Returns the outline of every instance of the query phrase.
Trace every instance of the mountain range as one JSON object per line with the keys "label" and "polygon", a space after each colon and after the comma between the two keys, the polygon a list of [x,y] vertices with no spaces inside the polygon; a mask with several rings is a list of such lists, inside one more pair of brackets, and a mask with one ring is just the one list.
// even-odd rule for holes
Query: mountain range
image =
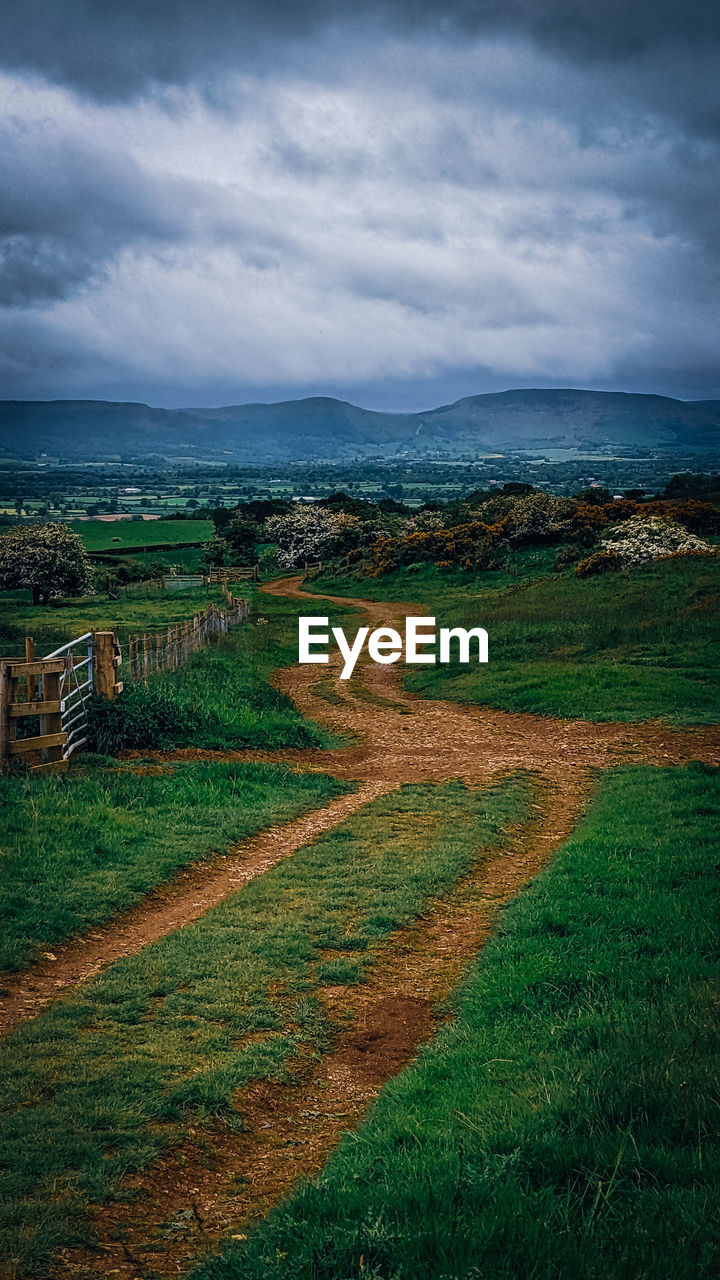
{"label": "mountain range", "polygon": [[454,457],[520,451],[538,455],[550,450],[639,449],[708,452],[720,450],[720,400],[686,401],[655,395],[565,389],[524,389],[467,397],[449,405],[414,413],[382,413],[324,396],[269,404],[248,404],[216,408],[161,409],[142,404],[84,400],[62,401],[0,401],[0,451],[6,459],[50,458],[69,461],[202,459],[254,463],[411,457]]}

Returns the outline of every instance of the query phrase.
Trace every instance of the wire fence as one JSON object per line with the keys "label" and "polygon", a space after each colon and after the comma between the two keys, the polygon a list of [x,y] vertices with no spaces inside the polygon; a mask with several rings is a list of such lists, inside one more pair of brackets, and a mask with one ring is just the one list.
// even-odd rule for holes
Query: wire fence
{"label": "wire fence", "polygon": [[212,603],[205,609],[184,622],[130,636],[119,646],[122,656],[124,677],[130,680],[147,682],[152,675],[162,671],[174,670],[185,664],[191,655],[206,645],[212,636],[226,634],[230,628],[244,622],[249,616],[249,600],[235,598],[228,591],[225,598],[225,608],[221,609]]}

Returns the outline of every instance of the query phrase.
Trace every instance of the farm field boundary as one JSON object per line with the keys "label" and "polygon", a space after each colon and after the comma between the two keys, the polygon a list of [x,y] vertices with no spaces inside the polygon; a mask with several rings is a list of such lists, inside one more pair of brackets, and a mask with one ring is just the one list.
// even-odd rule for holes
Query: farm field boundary
{"label": "farm field boundary", "polygon": [[[123,645],[113,632],[89,632],[68,642],[43,659],[34,660],[34,637],[25,637],[25,660],[0,659],[0,772],[15,754],[29,755],[31,772],[39,773],[66,771],[71,754],[87,742],[89,702],[95,693],[112,700],[123,692],[123,682],[117,677],[124,649],[129,679],[147,682],[153,673],[176,670],[216,635],[225,635],[230,628],[247,621],[250,611],[249,600],[234,597],[223,579],[221,585],[226,608],[220,609],[213,603],[183,622],[139,635],[130,635]],[[18,737],[18,724],[27,731]]]}

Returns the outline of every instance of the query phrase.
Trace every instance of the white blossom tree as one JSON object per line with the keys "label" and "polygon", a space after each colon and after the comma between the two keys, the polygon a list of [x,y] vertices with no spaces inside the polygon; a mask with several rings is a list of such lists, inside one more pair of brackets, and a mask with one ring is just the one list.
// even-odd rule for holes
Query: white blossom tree
{"label": "white blossom tree", "polygon": [[321,560],[331,555],[338,555],[360,544],[363,526],[357,517],[341,511],[335,512],[314,504],[297,506],[287,514],[270,517],[265,526],[268,537],[278,544],[277,563],[282,568],[299,568],[307,561]]}
{"label": "white blossom tree", "polygon": [[45,604],[52,598],[84,594],[92,590],[93,580],[92,567],[80,536],[63,524],[46,524],[12,528],[0,537],[0,589],[7,590],[27,589],[32,592],[33,604]]}
{"label": "white blossom tree", "polygon": [[600,541],[603,550],[618,556],[624,568],[644,564],[656,559],[680,553],[707,552],[712,550],[711,545],[691,533],[679,523],[664,517],[643,517],[637,516],[609,530],[608,535]]}

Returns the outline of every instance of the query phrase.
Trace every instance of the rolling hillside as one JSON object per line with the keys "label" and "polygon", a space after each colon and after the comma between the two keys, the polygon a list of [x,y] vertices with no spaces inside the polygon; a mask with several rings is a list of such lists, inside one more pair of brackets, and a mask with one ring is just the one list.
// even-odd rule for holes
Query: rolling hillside
{"label": "rolling hillside", "polygon": [[562,389],[542,390],[527,389],[464,398],[450,405],[412,414],[385,414],[323,396],[272,404],[249,404],[219,408],[157,409],[143,404],[94,401],[0,401],[0,450],[5,457],[99,460],[117,458],[222,458],[245,463],[318,459],[326,460],[371,457],[457,455],[512,450],[542,451],[549,448],[637,448],[714,451],[720,443],[720,401],[685,402],[660,396]]}

